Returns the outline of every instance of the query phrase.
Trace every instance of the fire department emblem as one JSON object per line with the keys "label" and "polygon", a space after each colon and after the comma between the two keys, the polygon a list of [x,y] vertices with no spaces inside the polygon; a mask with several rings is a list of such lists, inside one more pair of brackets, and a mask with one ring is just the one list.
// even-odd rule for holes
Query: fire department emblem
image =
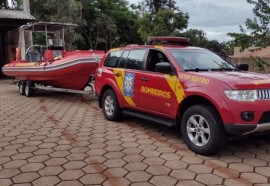
{"label": "fire department emblem", "polygon": [[133,97],[134,88],[134,84],[135,74],[133,73],[126,73],[124,79],[124,96]]}

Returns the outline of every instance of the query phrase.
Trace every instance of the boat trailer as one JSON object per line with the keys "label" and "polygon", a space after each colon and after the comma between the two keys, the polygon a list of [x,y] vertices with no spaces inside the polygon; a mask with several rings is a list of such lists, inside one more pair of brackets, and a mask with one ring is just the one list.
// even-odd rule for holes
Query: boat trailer
{"label": "boat trailer", "polygon": [[21,80],[16,82],[17,85],[18,83],[19,91],[20,95],[24,95],[27,97],[33,97],[35,90],[42,90],[59,92],[68,93],[78,94],[87,95],[94,95],[95,97],[94,79],[95,78],[90,78],[90,80],[84,88],[83,89],[85,90],[77,90],[64,88],[54,87],[53,86],[40,84],[36,82],[33,82],[25,80]]}

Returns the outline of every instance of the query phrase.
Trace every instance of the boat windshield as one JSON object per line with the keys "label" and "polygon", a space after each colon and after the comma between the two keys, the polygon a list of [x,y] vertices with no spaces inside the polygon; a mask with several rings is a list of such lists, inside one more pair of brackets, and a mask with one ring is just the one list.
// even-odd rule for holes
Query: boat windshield
{"label": "boat windshield", "polygon": [[169,49],[169,50],[176,60],[178,64],[183,70],[188,71],[214,71],[218,70],[222,71],[225,70],[230,71],[237,70],[232,64],[226,61],[214,53],[204,49]]}

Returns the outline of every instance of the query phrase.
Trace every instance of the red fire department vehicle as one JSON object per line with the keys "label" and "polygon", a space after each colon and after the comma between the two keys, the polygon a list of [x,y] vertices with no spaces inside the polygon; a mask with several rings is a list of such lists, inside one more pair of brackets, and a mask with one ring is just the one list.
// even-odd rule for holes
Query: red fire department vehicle
{"label": "red fire department vehicle", "polygon": [[168,126],[173,126],[180,131],[185,142],[190,149],[199,154],[208,155],[215,153],[223,146],[231,135],[246,135],[252,133],[270,130],[270,76],[265,74],[254,73],[243,71],[244,64],[238,68],[208,50],[201,48],[189,46],[189,39],[173,37],[151,37],[149,41],[148,45],[129,45],[125,47],[113,49],[107,52],[96,71],[95,80],[95,88],[96,92],[99,97],[99,105],[103,110],[105,118],[112,121],[120,119],[123,114],[138,117]]}

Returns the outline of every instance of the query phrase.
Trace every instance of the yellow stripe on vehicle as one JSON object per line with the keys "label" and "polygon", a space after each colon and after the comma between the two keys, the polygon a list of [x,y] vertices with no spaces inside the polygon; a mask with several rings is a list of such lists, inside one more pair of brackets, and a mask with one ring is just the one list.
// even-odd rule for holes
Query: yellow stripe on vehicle
{"label": "yellow stripe on vehicle", "polygon": [[163,51],[164,51],[164,47],[159,45],[154,45],[154,47]]}
{"label": "yellow stripe on vehicle", "polygon": [[177,76],[164,75],[166,80],[167,80],[167,82],[174,93],[177,99],[178,103],[179,103],[183,100],[185,95],[184,90],[177,77]]}
{"label": "yellow stripe on vehicle", "polygon": [[119,76],[115,76],[118,87],[120,89],[121,93],[128,104],[132,106],[136,106],[136,105],[131,97],[125,96],[124,97],[124,92],[123,90],[124,86],[123,81],[125,80],[123,80],[125,75],[125,71],[122,69],[113,69],[113,73],[115,74],[119,73],[121,75]]}
{"label": "yellow stripe on vehicle", "polygon": [[110,51],[116,51],[121,49],[119,48],[112,48],[114,49],[110,49]]}

